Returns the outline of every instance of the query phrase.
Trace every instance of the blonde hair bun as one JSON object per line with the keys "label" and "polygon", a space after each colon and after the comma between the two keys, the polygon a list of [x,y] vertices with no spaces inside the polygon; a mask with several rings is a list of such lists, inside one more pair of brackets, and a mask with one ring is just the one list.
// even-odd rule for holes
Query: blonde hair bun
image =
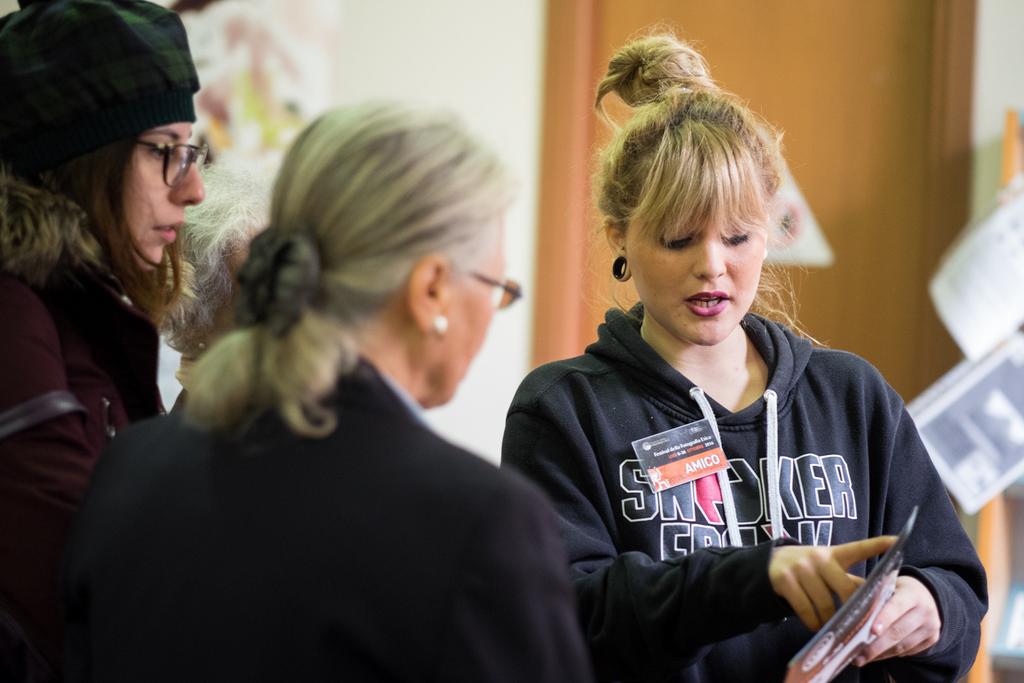
{"label": "blonde hair bun", "polygon": [[711,77],[706,61],[692,46],[670,34],[659,34],[641,38],[630,42],[617,51],[610,61],[605,77],[598,86],[595,106],[599,106],[602,99],[610,92],[615,92],[628,106],[637,107],[655,101],[667,91],[675,89],[686,91],[719,91],[718,87]]}
{"label": "blonde hair bun", "polygon": [[[770,230],[769,204],[778,189],[783,166],[779,133],[737,97],[718,87],[710,76],[706,62],[692,46],[663,31],[630,41],[612,56],[605,77],[598,86],[595,107],[599,116],[614,129],[610,139],[600,152],[593,183],[594,196],[603,219],[601,225],[618,231],[637,230],[646,238],[663,244],[681,237],[696,235],[713,221],[721,221],[732,229]],[[763,272],[753,310],[783,320],[792,320],[784,305],[775,305],[775,293],[788,291],[784,286],[777,286],[770,269]],[[606,114],[602,99],[612,91],[634,110],[619,124]]]}

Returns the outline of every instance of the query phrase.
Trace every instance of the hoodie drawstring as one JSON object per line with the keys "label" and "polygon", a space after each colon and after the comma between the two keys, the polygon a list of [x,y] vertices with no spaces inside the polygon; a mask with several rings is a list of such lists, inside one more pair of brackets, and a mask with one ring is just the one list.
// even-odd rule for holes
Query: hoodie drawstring
{"label": "hoodie drawstring", "polygon": [[769,519],[771,523],[772,535],[773,540],[783,538],[783,529],[781,507],[779,459],[777,441],[778,426],[777,407],[777,394],[769,388],[763,395],[767,405],[766,425],[767,429],[767,481],[765,487],[768,493],[769,503]]}
{"label": "hoodie drawstring", "polygon": [[[767,405],[766,423],[767,431],[767,481],[765,486],[769,500],[769,515],[773,539],[783,538],[781,507],[779,460],[777,441],[778,426],[777,407],[777,394],[769,388],[763,395]],[[742,546],[736,510],[728,474],[729,467],[717,473],[722,496],[730,545],[738,547]],[[696,386],[690,389],[690,396],[697,402],[703,416],[709,423],[718,443],[722,445],[716,418],[702,389]]]}

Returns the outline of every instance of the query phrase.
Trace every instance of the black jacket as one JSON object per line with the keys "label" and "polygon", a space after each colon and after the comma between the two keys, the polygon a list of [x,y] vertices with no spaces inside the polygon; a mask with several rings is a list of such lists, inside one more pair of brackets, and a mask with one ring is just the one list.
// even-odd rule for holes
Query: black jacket
{"label": "black jacket", "polygon": [[690,392],[693,385],[658,356],[639,335],[641,307],[631,315],[612,310],[584,356],[539,367],[522,384],[508,413],[502,464],[521,470],[542,486],[556,504],[570,556],[583,625],[599,678],[660,681],[782,681],[789,658],[812,636],[771,588],[766,571],[770,554],[769,491],[779,492],[785,535],[806,544],[835,544],[899,531],[915,505],[921,508],[906,551],[904,572],[921,580],[934,594],[944,623],[939,643],[919,656],[848,669],[839,681],[883,681],[883,670],[906,681],[953,681],[970,667],[979,643],[980,624],[987,602],[984,572],[900,398],[868,363],[849,353],[817,348],[778,325],[752,315],[743,320],[744,329],[770,368],[769,388],[777,398],[778,488],[767,481],[769,398],[733,414],[711,399],[727,458],[742,548],[728,548],[723,501],[699,501],[692,482],[654,495],[644,479],[630,442],[703,418]]}
{"label": "black jacket", "polygon": [[220,440],[183,423],[180,415],[143,422],[119,436],[100,462],[69,543],[62,589],[67,613],[67,677],[69,681],[585,681],[590,677],[584,646],[579,635],[565,557],[549,504],[533,486],[440,439],[417,420],[370,366],[364,364],[340,384],[335,398],[338,430],[324,439],[297,438],[273,413],[262,416],[239,440]]}

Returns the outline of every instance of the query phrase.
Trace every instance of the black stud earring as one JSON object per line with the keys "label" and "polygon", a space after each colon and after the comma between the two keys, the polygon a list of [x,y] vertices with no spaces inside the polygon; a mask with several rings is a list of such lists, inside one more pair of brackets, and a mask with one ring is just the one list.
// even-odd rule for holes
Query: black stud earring
{"label": "black stud earring", "polygon": [[614,260],[612,266],[612,274],[615,279],[621,282],[624,282],[630,279],[631,275],[626,257],[623,255],[619,255]]}

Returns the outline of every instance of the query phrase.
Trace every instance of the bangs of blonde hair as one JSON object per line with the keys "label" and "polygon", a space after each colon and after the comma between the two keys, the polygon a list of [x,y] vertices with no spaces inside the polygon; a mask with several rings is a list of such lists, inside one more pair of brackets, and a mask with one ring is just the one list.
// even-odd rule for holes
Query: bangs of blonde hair
{"label": "bangs of blonde hair", "polygon": [[735,137],[724,135],[721,129],[708,126],[691,126],[685,128],[671,127],[665,130],[664,139],[650,159],[646,175],[637,195],[637,205],[629,221],[647,238],[663,243],[699,234],[710,224],[719,223],[728,235],[767,229],[769,217],[768,198],[758,165],[746,147],[736,144]]}

